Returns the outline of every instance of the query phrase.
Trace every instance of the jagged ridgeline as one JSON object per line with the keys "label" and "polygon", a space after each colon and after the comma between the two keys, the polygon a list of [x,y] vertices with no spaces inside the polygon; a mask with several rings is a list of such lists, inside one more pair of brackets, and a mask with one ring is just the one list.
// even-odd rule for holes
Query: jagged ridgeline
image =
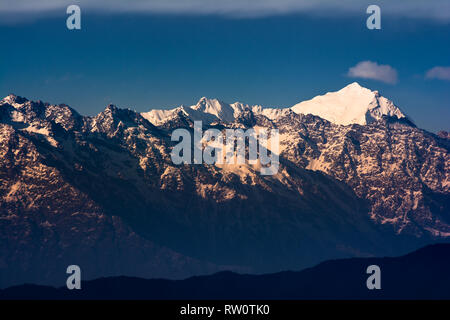
{"label": "jagged ridgeline", "polygon": [[[398,255],[433,241],[446,241],[450,238],[449,145],[448,135],[435,135],[419,128],[393,103],[376,92],[353,83],[343,89],[285,109],[271,109],[203,98],[194,106],[140,113],[110,105],[95,117],[84,117],[66,105],[52,105],[11,95],[0,101],[0,287],[27,282],[61,285],[65,280],[65,270],[68,264],[79,264],[86,279],[114,275],[178,278],[224,270],[255,273],[304,268],[328,259],[353,256]],[[275,175],[263,175],[252,165],[173,164],[170,154],[175,142],[171,141],[171,133],[178,128],[192,129],[195,121],[201,121],[206,128],[257,128],[278,129],[280,141],[279,168]]]}

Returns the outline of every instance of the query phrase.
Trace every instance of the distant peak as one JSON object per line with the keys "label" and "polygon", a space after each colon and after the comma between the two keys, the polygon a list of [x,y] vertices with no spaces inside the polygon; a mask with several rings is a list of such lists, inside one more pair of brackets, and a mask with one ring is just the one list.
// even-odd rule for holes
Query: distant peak
{"label": "distant peak", "polygon": [[198,104],[201,104],[215,102],[219,102],[219,103],[221,102],[217,99],[213,98],[202,97],[198,102]]}
{"label": "distant peak", "polygon": [[205,97],[202,97],[197,103],[196,105],[191,107],[197,110],[201,110],[205,112],[209,112],[206,110],[215,110],[217,111],[223,108],[226,104],[217,99],[213,98],[213,99]]}
{"label": "distant peak", "polygon": [[310,100],[299,103],[291,108],[295,113],[308,114],[313,114],[336,124],[344,125],[357,124],[364,125],[383,118],[383,116],[395,117],[399,119],[406,117],[394,103],[388,99],[381,96],[378,91],[373,91],[367,88],[363,87],[357,82],[353,82],[340,90],[333,92],[329,92],[324,95],[317,96]]}
{"label": "distant peak", "polygon": [[210,99],[209,99],[206,97],[202,97],[202,99],[201,97],[197,103],[198,105],[202,104],[206,104]]}
{"label": "distant peak", "polygon": [[2,100],[8,103],[17,103],[21,104],[27,101],[29,101],[25,98],[20,96],[18,96],[14,94],[10,94]]}
{"label": "distant peak", "polygon": [[346,86],[346,87],[355,88],[363,88],[359,83],[355,81],[356,82],[353,82]]}
{"label": "distant peak", "polygon": [[353,82],[351,83],[340,90],[338,91],[346,91],[350,90],[355,91],[361,91],[374,92],[370,89],[362,86],[357,82]]}
{"label": "distant peak", "polygon": [[105,108],[105,110],[109,110],[111,111],[119,109],[113,104],[110,104]]}

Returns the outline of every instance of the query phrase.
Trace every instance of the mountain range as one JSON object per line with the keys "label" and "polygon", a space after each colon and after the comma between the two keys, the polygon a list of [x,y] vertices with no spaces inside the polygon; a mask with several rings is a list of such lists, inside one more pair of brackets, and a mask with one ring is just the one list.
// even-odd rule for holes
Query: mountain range
{"label": "mountain range", "polygon": [[[238,103],[228,104],[215,99],[202,98],[196,105],[141,113],[111,105],[95,116],[83,116],[67,105],[54,105],[10,95],[0,101],[0,288],[23,283],[62,285],[66,279],[65,268],[71,264],[79,264],[86,279],[124,275],[151,278],[160,277],[176,279],[226,270],[250,273],[276,272],[282,270],[298,270],[328,259],[402,254],[426,244],[450,239],[449,140],[446,134],[436,135],[421,129],[392,102],[378,93],[353,83],[342,89],[287,108],[266,108]],[[194,121],[202,120],[204,128],[275,128],[280,132],[280,169],[274,176],[263,176],[250,165],[173,165],[170,156],[172,131],[180,127],[192,131]]]}
{"label": "mountain range", "polygon": [[398,119],[407,118],[397,106],[391,101],[380,95],[378,91],[374,91],[360,86],[356,81],[336,92],[330,92],[322,96],[318,96],[310,100],[301,102],[289,108],[264,108],[259,105],[252,106],[239,102],[228,104],[216,99],[209,99],[203,96],[197,104],[189,107],[183,105],[177,108],[161,110],[152,110],[141,115],[155,125],[160,125],[171,120],[180,113],[188,117],[194,121],[202,121],[208,124],[216,121],[220,121],[228,123],[235,121],[243,112],[250,112],[255,114],[264,116],[271,120],[276,120],[292,111],[297,114],[313,114],[336,124],[344,125],[355,124],[364,125],[382,119],[383,116],[394,117]]}

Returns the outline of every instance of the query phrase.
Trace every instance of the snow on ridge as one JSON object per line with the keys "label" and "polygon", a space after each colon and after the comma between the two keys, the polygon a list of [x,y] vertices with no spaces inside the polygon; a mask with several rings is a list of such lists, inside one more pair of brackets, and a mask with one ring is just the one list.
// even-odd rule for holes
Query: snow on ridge
{"label": "snow on ridge", "polygon": [[180,112],[182,112],[187,116],[194,121],[201,121],[206,124],[210,124],[215,121],[219,120],[227,122],[231,122],[243,111],[251,108],[247,105],[239,102],[229,104],[216,99],[209,99],[203,96],[195,105],[189,106],[182,106],[171,109],[162,110],[154,109],[140,114],[154,125],[160,125],[172,119]]}
{"label": "snow on ridge", "polygon": [[232,122],[235,117],[235,110],[228,104],[220,101],[216,99],[209,99],[203,96],[198,103],[194,106],[190,106],[191,109],[214,115],[219,119],[226,122]]}
{"label": "snow on ridge", "polygon": [[172,117],[178,113],[177,111],[181,109],[183,107],[177,107],[179,108],[171,109],[153,109],[147,112],[145,112],[141,113],[142,117],[143,117],[153,124],[158,125],[162,124]]}
{"label": "snow on ridge", "polygon": [[14,95],[15,94],[9,94],[9,95],[0,100],[0,103],[6,103],[10,105],[15,108],[22,106],[22,104],[28,101],[28,100],[22,97]]}
{"label": "snow on ridge", "polygon": [[290,108],[296,113],[301,114],[312,114],[318,116],[336,124],[344,125],[355,124],[365,125],[372,122],[380,119],[385,115],[393,117],[402,118],[406,117],[392,101],[381,96],[378,91],[373,91],[361,86],[356,81],[338,91],[334,92],[329,92],[324,95],[317,96],[310,100],[299,103]]}
{"label": "snow on ridge", "polygon": [[210,124],[215,121],[220,120],[226,122],[232,122],[243,112],[247,110],[251,111],[256,114],[262,114],[272,120],[289,112],[289,108],[265,108],[259,105],[251,106],[247,104],[239,102],[235,102],[230,104],[224,102],[217,99],[210,99],[203,96],[196,104],[188,107],[182,106],[171,109],[167,109],[163,110],[159,109],[154,109],[140,114],[154,125],[160,125],[172,119],[181,111],[193,121],[201,121],[206,124]]}
{"label": "snow on ridge", "polygon": [[407,117],[392,101],[380,95],[378,91],[373,91],[367,88],[360,86],[357,82],[353,82],[340,90],[335,92],[329,92],[323,95],[317,96],[310,100],[301,102],[290,108],[265,108],[258,105],[250,106],[246,104],[238,102],[230,104],[215,99],[201,98],[197,104],[189,107],[180,107],[168,110],[153,110],[141,114],[155,125],[160,125],[172,118],[182,109],[188,117],[194,120],[201,120],[209,124],[215,120],[230,122],[234,121],[239,114],[246,110],[265,116],[271,120],[276,120],[292,112],[299,114],[313,114],[336,124],[343,125],[356,124],[365,125],[380,119],[384,116],[397,117],[398,119]]}

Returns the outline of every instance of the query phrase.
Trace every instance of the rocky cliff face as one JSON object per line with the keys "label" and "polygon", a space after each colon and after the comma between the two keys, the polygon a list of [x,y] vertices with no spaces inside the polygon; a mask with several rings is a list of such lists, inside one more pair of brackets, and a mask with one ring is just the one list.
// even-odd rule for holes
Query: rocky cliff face
{"label": "rocky cliff face", "polygon": [[[178,108],[171,112],[152,112],[159,117],[151,123],[148,115],[110,106],[95,117],[83,117],[68,106],[34,102],[12,95],[0,101],[0,286],[24,282],[61,283],[67,264],[79,264],[88,277],[123,274],[147,277],[180,277],[226,269],[251,272],[297,269],[331,258],[380,254],[396,254],[435,239],[446,239],[450,236],[449,197],[449,140],[416,128],[408,119],[383,117],[366,125],[337,125],[313,115],[297,114],[290,110],[265,109],[239,104],[230,105],[205,99],[192,108]],[[182,127],[192,130],[193,120],[208,119],[207,124],[218,129],[264,127],[280,129],[281,145],[280,169],[275,176],[263,176],[250,165],[174,165],[170,158],[172,130]]]}
{"label": "rocky cliff face", "polygon": [[370,217],[377,223],[392,226],[397,233],[407,233],[417,236],[428,234],[439,237],[450,237],[449,176],[450,161],[448,141],[437,136],[417,128],[408,121],[395,119],[387,117],[365,126],[357,125],[341,126],[333,124],[311,115],[307,115],[293,121],[292,116],[279,119],[276,123],[281,129],[284,138],[282,142],[283,155],[300,166],[311,170],[323,172],[350,186],[359,197],[367,199],[370,204]]}
{"label": "rocky cliff face", "polygon": [[95,192],[89,195],[81,185],[90,183],[95,190],[97,176],[84,176],[83,172],[88,170],[100,176],[105,163],[96,148],[108,148],[100,144],[96,145],[81,138],[82,132],[91,126],[93,119],[84,118],[65,106],[53,106],[31,102],[15,97],[9,97],[6,104],[1,104],[2,120],[0,128],[0,286],[27,282],[36,283],[64,283],[65,269],[69,264],[79,264],[87,278],[127,273],[145,276],[152,274],[158,277],[184,277],[194,274],[221,270],[220,266],[190,258],[142,237],[132,230],[121,217],[112,213],[101,204]]}

